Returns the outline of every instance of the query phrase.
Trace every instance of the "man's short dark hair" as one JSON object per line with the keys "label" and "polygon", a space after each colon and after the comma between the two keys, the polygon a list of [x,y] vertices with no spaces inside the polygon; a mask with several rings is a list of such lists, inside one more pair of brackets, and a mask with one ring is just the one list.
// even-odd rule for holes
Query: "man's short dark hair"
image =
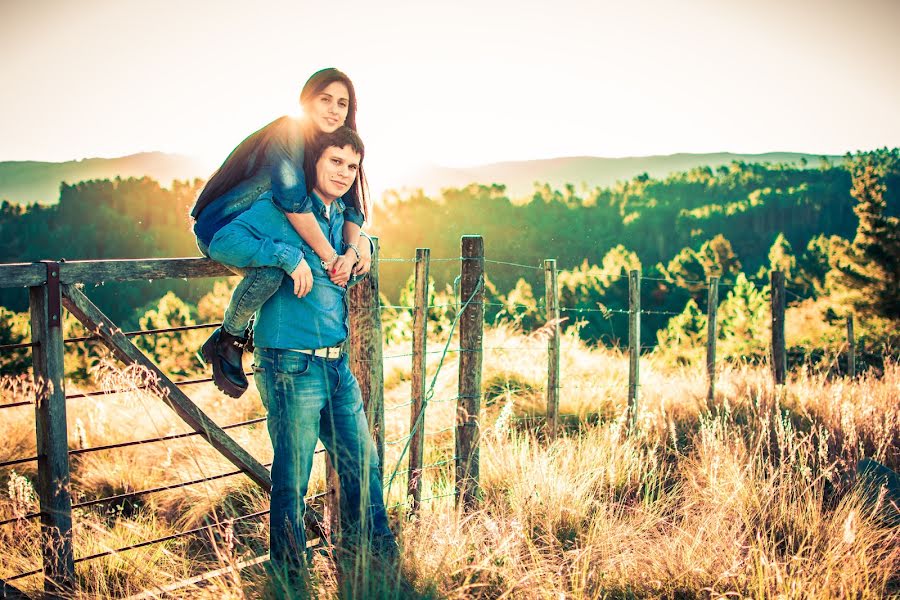
{"label": "man's short dark hair", "polygon": [[345,196],[345,201],[354,206],[364,215],[363,204],[357,199],[361,196],[358,191],[362,185],[362,163],[364,155],[364,145],[358,134],[348,126],[342,126],[330,133],[321,133],[306,150],[304,158],[304,167],[307,183],[307,191],[312,191],[316,184],[316,164],[327,148],[332,147],[343,148],[349,145],[360,157],[359,169],[356,181],[347,196]]}

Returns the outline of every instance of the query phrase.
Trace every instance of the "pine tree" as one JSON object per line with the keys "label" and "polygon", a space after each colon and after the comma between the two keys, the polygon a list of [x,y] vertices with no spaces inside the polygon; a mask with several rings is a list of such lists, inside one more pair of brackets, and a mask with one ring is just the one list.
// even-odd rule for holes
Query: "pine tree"
{"label": "pine tree", "polygon": [[900,182],[900,149],[884,150],[857,154],[849,165],[852,175],[851,195],[857,202],[854,211],[859,219],[856,235],[852,242],[837,253],[832,262],[835,282],[847,292],[848,300],[859,311],[893,320],[900,320],[900,222],[897,217],[886,215],[887,203],[884,195],[888,192],[887,181]]}

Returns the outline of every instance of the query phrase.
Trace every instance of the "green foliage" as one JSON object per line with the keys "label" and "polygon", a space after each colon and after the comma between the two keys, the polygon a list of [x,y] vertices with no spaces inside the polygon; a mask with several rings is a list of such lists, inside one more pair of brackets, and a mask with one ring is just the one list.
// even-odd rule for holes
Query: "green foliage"
{"label": "green foliage", "polygon": [[666,328],[657,333],[658,342],[662,351],[672,356],[679,362],[689,363],[698,361],[705,351],[707,336],[707,316],[700,309],[694,299],[689,299],[682,313],[669,320]]}
{"label": "green foliage", "polygon": [[498,323],[506,322],[514,325],[523,331],[530,331],[541,325],[542,314],[538,307],[538,303],[534,296],[532,287],[521,277],[502,303],[505,304],[498,313],[496,319]]}
{"label": "green foliage", "polygon": [[627,342],[627,321],[623,320],[620,313],[608,312],[628,310],[628,271],[641,269],[641,264],[636,254],[619,244],[605,255],[600,266],[591,265],[585,260],[580,267],[559,273],[558,278],[561,306],[571,310],[562,312],[562,316],[575,317],[581,324],[581,334],[584,339],[592,341],[602,340],[613,345]]}
{"label": "green foliage", "polygon": [[[195,354],[204,333],[198,333],[198,329],[139,336],[135,344],[146,354],[166,373],[185,376],[195,374],[204,368]],[[169,292],[147,310],[140,319],[140,328],[146,330],[187,326],[196,324],[189,306],[173,293]]]}
{"label": "green foliage", "polygon": [[718,309],[719,338],[717,353],[723,357],[752,357],[759,358],[765,356],[771,335],[771,326],[769,316],[770,295],[769,286],[759,288],[742,273],[737,276],[735,283]]}
{"label": "green foliage", "polygon": [[[0,306],[0,345],[11,345],[25,343],[30,341],[30,322],[28,313],[16,313]],[[25,372],[31,365],[31,350],[26,348],[4,352],[3,359],[0,363],[0,375],[13,375]]]}
{"label": "green foliage", "polygon": [[842,244],[832,258],[833,280],[843,291],[848,302],[857,310],[867,315],[882,317],[894,321],[900,321],[900,219],[887,214],[887,191],[900,185],[900,150],[884,150],[860,153],[850,159],[849,167],[852,175],[851,195],[857,202],[854,211],[858,218],[858,228],[851,244]]}
{"label": "green foliage", "polygon": [[741,269],[741,264],[734,252],[730,242],[720,234],[702,244],[697,251],[685,247],[668,265],[665,270],[669,278],[679,287],[689,290],[693,295],[706,288],[710,277],[717,277],[721,279],[738,274]]}

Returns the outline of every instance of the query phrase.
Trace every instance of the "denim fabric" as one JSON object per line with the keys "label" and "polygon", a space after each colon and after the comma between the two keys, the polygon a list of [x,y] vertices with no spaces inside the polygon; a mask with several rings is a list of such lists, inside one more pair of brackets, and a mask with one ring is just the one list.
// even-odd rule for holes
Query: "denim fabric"
{"label": "denim fabric", "polygon": [[[208,246],[216,232],[250,207],[264,192],[268,192],[277,205],[286,212],[298,213],[311,212],[313,205],[307,191],[306,177],[303,168],[305,147],[302,129],[299,121],[291,118],[280,118],[265,127],[267,143],[248,157],[243,181],[202,207],[195,205],[190,213],[196,220],[192,229],[199,240]],[[362,226],[364,218],[360,211],[350,207],[344,217],[348,220]]]}
{"label": "denim fabric", "polygon": [[[254,340],[257,345],[264,348],[309,349],[340,345],[349,333],[346,288],[333,284],[318,260],[314,258],[308,262],[313,278],[312,290],[305,296],[298,299],[293,293],[293,284],[291,278],[284,278],[279,288],[258,312],[254,327]],[[282,211],[270,200],[259,200],[248,210],[223,228],[216,234],[210,247],[210,256],[219,262],[240,267],[280,267],[287,273],[294,269],[303,255],[315,257],[315,253],[300,237],[287,220]],[[343,217],[341,211],[333,211],[330,219],[325,216],[324,203],[313,193],[313,212],[323,233],[335,248],[341,248]],[[331,206],[340,206],[340,199]]]}
{"label": "denim fabric", "polygon": [[[271,296],[277,291],[285,276],[283,269],[268,267],[249,267],[243,268],[225,264],[230,270],[243,277],[234,289],[228,306],[225,311],[222,327],[229,333],[238,337],[243,337],[249,324],[250,319]],[[204,256],[209,257],[209,248],[198,239],[198,248]]]}
{"label": "denim fabric", "polygon": [[292,351],[256,347],[255,353],[255,382],[268,413],[267,423],[274,450],[270,522],[270,552],[273,563],[302,564],[306,543],[303,520],[316,442],[321,439],[340,477],[342,518],[345,534],[363,533],[377,548],[388,548],[395,542],[389,526],[383,498],[382,475],[375,446],[369,431],[358,383],[349,369],[346,355],[336,361]]}

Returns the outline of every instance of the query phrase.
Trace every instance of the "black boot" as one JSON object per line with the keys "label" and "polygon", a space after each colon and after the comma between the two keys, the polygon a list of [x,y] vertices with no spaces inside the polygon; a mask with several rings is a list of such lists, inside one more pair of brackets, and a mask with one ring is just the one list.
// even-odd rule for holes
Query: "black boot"
{"label": "black boot", "polygon": [[213,375],[213,380],[217,388],[229,396],[237,399],[247,390],[248,381],[243,371],[242,356],[247,340],[232,335],[219,326],[202,346],[202,355],[206,363],[212,367]]}

